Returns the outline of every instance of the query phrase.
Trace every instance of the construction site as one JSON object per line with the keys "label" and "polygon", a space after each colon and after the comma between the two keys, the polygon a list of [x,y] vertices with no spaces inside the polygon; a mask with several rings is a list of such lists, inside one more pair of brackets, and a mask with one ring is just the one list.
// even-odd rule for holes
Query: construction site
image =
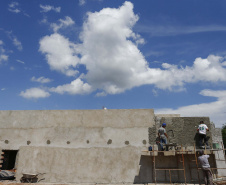
{"label": "construction site", "polygon": [[[197,129],[201,120],[208,126],[209,130],[207,133],[209,147],[204,146],[203,151],[210,156],[209,161],[214,180],[214,184],[226,184],[226,169],[225,152],[220,128],[215,128],[214,124],[210,122],[209,117],[182,117],[178,114],[155,114],[153,109],[102,109],[98,110],[32,110],[10,111],[0,111],[0,127],[1,171],[15,171],[13,180],[7,181],[2,180],[1,183],[13,184],[22,183],[57,184],[204,184],[202,169],[197,159],[200,151]],[[168,137],[168,142],[165,146],[169,149],[162,151],[159,148],[158,137],[158,129],[164,123],[166,123],[166,130]]]}

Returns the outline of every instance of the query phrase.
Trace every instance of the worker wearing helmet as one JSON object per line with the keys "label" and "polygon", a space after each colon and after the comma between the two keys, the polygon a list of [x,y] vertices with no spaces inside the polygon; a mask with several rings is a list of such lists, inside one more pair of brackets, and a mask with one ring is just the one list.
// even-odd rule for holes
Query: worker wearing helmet
{"label": "worker wearing helmet", "polygon": [[159,128],[158,132],[158,136],[160,140],[160,145],[162,152],[164,150],[163,145],[163,143],[167,144],[167,140],[168,136],[166,133],[166,128],[165,130],[166,124],[167,123],[163,123],[161,127]]}

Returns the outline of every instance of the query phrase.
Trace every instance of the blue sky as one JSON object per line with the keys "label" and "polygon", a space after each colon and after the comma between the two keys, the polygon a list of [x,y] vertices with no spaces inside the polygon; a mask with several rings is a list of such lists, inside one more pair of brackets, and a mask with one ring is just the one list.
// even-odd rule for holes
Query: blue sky
{"label": "blue sky", "polygon": [[134,0],[130,1],[110,0],[21,0],[16,1],[2,0],[0,4],[0,73],[1,77],[0,90],[0,110],[34,110],[67,109],[100,109],[104,106],[110,109],[154,109],[156,113],[175,113],[184,116],[209,116],[218,128],[226,122],[226,23],[226,1],[194,0]]}

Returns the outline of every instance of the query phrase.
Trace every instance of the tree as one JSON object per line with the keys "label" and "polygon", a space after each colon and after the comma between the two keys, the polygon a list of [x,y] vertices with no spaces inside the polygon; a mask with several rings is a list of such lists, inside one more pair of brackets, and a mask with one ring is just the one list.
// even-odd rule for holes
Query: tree
{"label": "tree", "polygon": [[224,147],[225,149],[226,147],[226,125],[225,123],[222,127],[221,133],[222,131],[222,136]]}

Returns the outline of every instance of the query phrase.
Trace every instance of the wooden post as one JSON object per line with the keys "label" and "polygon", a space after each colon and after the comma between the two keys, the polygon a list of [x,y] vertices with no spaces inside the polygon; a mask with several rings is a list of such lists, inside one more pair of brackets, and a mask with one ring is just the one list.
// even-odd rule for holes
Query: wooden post
{"label": "wooden post", "polygon": [[186,183],[186,179],[185,166],[184,161],[183,148],[181,144],[182,154],[183,164],[184,174],[185,184],[188,184]]}
{"label": "wooden post", "polygon": [[201,185],[199,174],[198,163],[196,154],[195,145],[194,143],[194,148],[195,158],[197,170],[198,177],[199,183]]}
{"label": "wooden post", "polygon": [[156,174],[155,161],[155,147],[153,145],[153,161],[154,171],[155,181],[155,185],[156,185]]}

